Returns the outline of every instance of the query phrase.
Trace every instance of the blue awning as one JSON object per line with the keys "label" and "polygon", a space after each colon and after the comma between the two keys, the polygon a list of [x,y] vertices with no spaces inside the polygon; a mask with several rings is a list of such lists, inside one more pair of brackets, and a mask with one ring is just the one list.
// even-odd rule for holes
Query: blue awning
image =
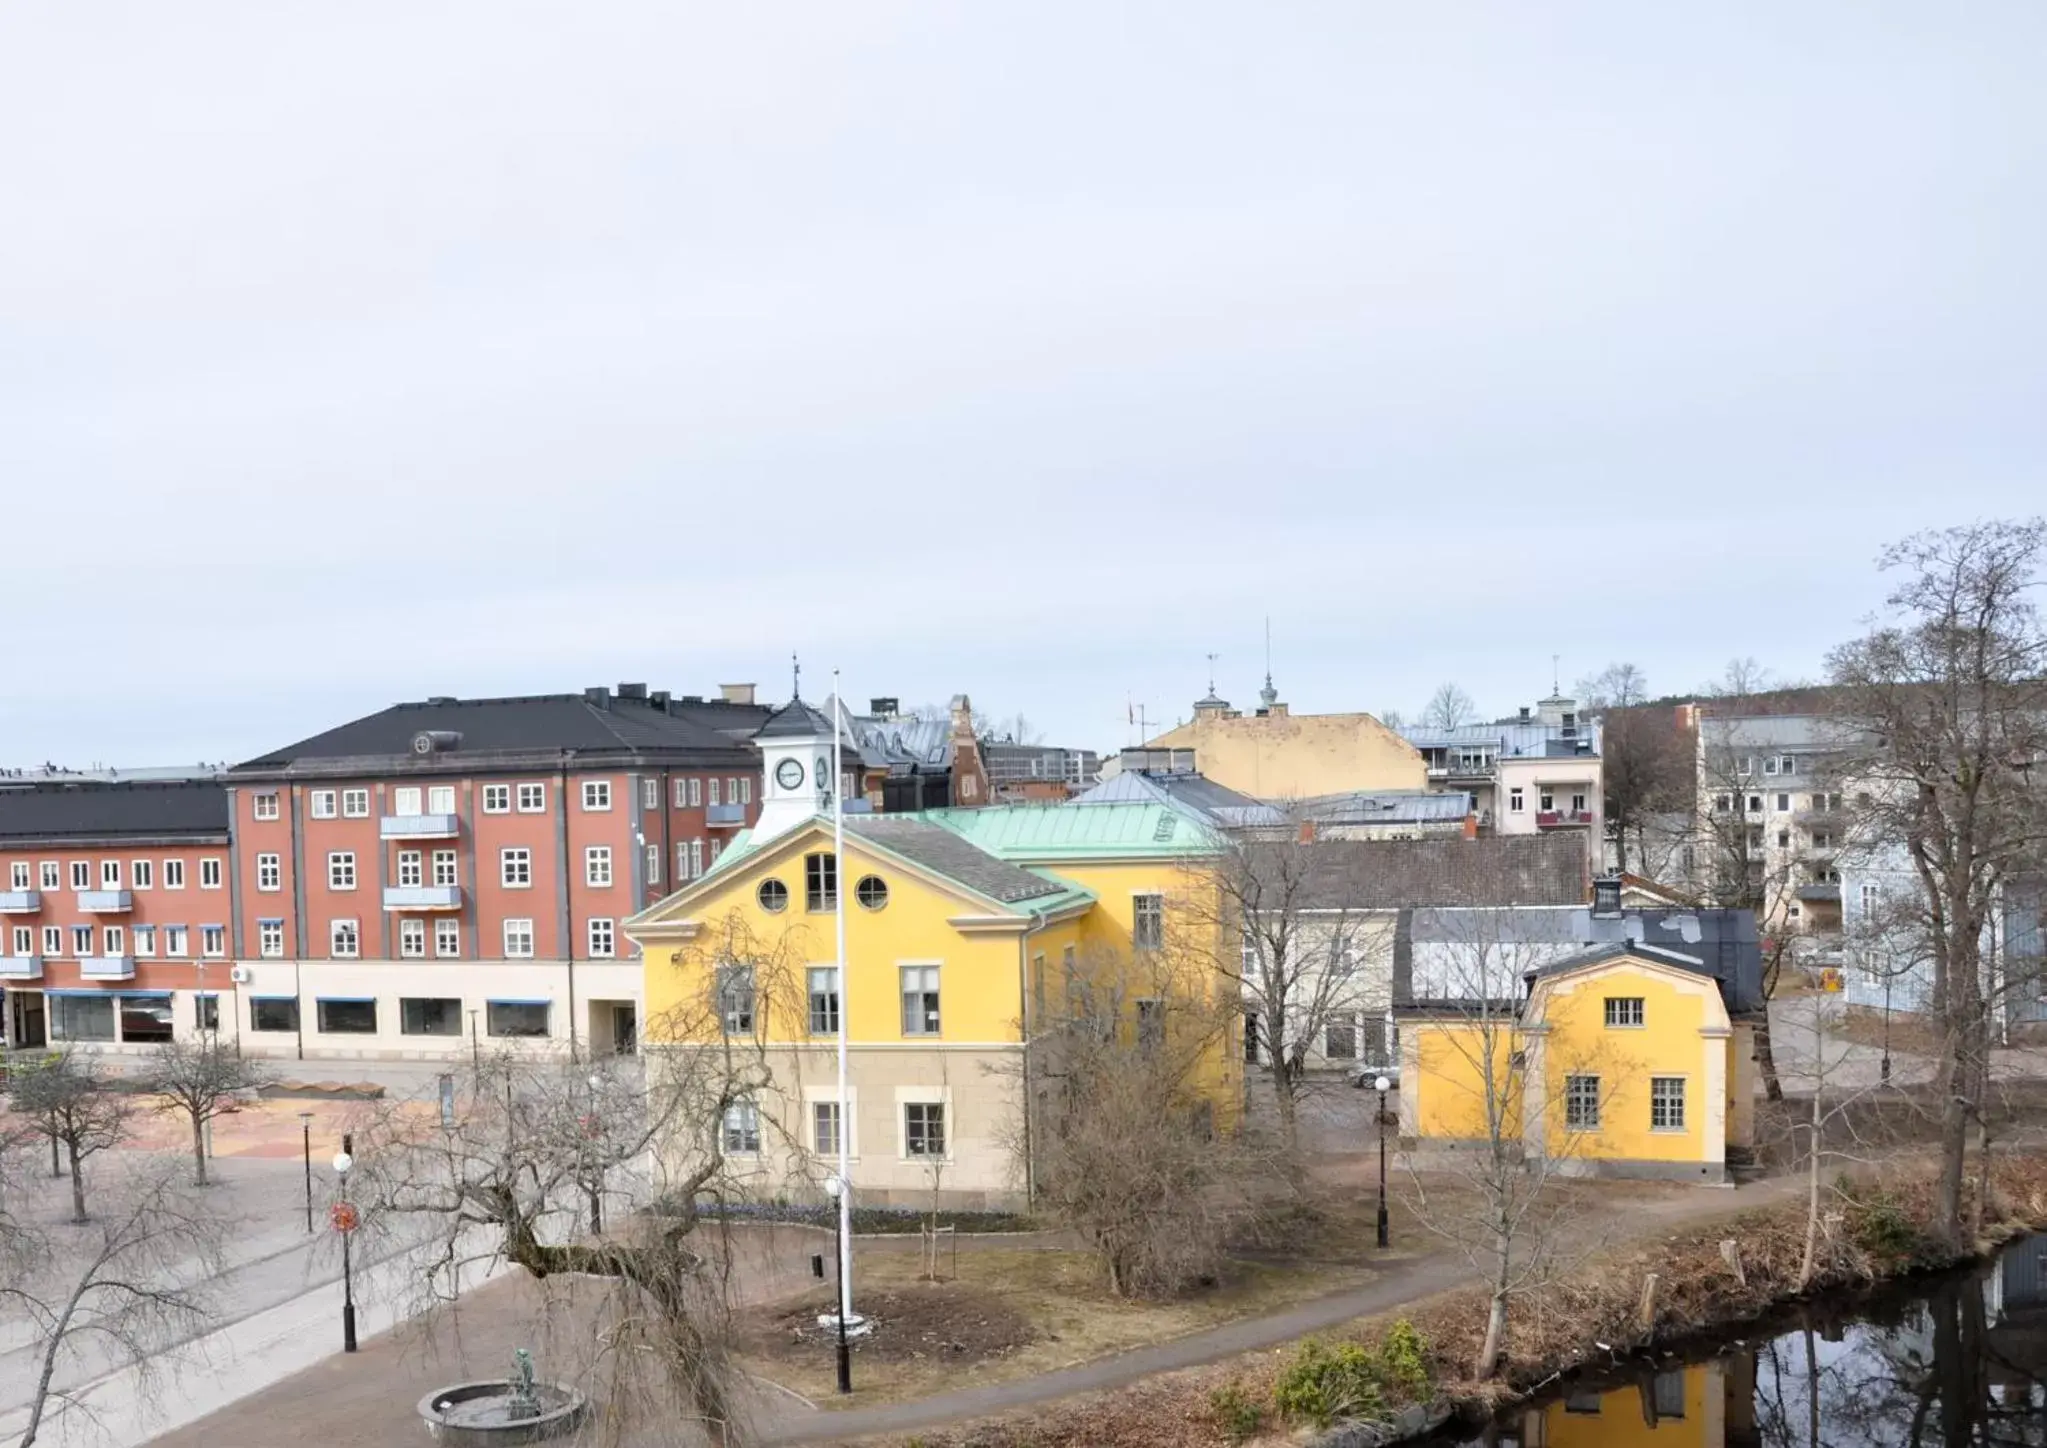
{"label": "blue awning", "polygon": [[249,998],[253,1001],[296,1001],[297,997],[293,995],[260,994],[252,993]]}
{"label": "blue awning", "polygon": [[549,1006],[553,1004],[552,1000],[547,998],[528,999],[524,998],[487,998],[487,1004],[494,1005]]}
{"label": "blue awning", "polygon": [[348,996],[344,997],[324,996],[316,996],[316,1002],[323,1003],[376,1004],[377,998],[373,996],[367,997]]}

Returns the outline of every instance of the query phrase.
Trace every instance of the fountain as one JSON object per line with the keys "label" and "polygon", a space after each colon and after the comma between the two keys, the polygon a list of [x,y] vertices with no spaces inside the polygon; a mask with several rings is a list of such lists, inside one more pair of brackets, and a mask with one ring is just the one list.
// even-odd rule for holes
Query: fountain
{"label": "fountain", "polygon": [[531,1354],[522,1348],[515,1350],[514,1376],[505,1380],[484,1380],[452,1385],[433,1392],[421,1400],[417,1408],[435,1442],[458,1448],[499,1448],[545,1441],[574,1431],[588,1414],[588,1400],[582,1392],[564,1385],[536,1382]]}

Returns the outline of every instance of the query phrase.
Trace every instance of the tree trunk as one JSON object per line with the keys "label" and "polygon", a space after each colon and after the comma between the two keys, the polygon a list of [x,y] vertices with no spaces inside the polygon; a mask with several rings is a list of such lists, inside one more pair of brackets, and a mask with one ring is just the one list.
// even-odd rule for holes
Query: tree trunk
{"label": "tree trunk", "polygon": [[1475,1374],[1481,1382],[1495,1375],[1504,1352],[1504,1336],[1507,1324],[1509,1288],[1512,1280],[1511,1263],[1512,1238],[1509,1232],[1494,1230],[1495,1267],[1485,1336]]}
{"label": "tree trunk", "polygon": [[1962,1198],[1966,1172],[1968,1113],[1961,1070],[1958,1065],[1947,1077],[1950,1087],[1942,1112],[1940,1145],[1941,1163],[1934,1228],[1936,1235],[1951,1248],[1962,1246]]}
{"label": "tree trunk", "polygon": [[1797,1279],[1797,1289],[1803,1291],[1811,1282],[1814,1270],[1820,1221],[1821,1146],[1822,1098],[1817,1082],[1813,1095],[1809,1128],[1808,1211],[1802,1260]]}
{"label": "tree trunk", "polygon": [[1766,1099],[1773,1103],[1783,1102],[1784,1094],[1774,1057],[1773,1043],[1767,1003],[1756,1024],[1753,1035],[1757,1061],[1765,1089]]}
{"label": "tree trunk", "polygon": [[208,1185],[208,1180],[203,1119],[196,1114],[192,1117],[193,1147],[196,1170],[196,1183],[200,1186]]}
{"label": "tree trunk", "polygon": [[1992,1188],[1992,1139],[1988,1121],[1978,1112],[1978,1140],[1977,1187],[1970,1215],[1970,1237],[1972,1241],[1980,1241],[1992,1208],[1991,1198]]}
{"label": "tree trunk", "polygon": [[86,1200],[77,1141],[71,1140],[66,1142],[71,1180],[71,1189],[73,1204],[73,1221],[77,1223],[87,1222]]}
{"label": "tree trunk", "polygon": [[1296,1103],[1292,1091],[1290,1067],[1284,1056],[1275,1053],[1269,1073],[1275,1096],[1275,1108],[1282,1142],[1290,1153],[1297,1145]]}

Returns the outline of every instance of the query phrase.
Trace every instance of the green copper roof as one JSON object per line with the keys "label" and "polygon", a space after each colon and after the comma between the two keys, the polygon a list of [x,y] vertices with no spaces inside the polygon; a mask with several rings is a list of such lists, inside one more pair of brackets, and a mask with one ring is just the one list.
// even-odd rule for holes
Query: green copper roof
{"label": "green copper roof", "polygon": [[1016,862],[1143,858],[1164,859],[1208,852],[1214,846],[1202,824],[1183,811],[1156,802],[1090,805],[1018,805],[924,811],[915,817],[954,831],[996,857]]}

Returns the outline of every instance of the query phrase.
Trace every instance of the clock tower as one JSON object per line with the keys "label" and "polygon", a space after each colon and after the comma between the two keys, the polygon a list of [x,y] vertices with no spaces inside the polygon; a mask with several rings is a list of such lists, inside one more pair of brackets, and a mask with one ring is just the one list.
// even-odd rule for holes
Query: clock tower
{"label": "clock tower", "polygon": [[763,773],[762,808],[752,834],[756,843],[771,839],[817,815],[832,811],[832,791],[837,787],[838,771],[833,766],[833,727],[831,719],[796,696],[770,716],[753,738],[761,754]]}

